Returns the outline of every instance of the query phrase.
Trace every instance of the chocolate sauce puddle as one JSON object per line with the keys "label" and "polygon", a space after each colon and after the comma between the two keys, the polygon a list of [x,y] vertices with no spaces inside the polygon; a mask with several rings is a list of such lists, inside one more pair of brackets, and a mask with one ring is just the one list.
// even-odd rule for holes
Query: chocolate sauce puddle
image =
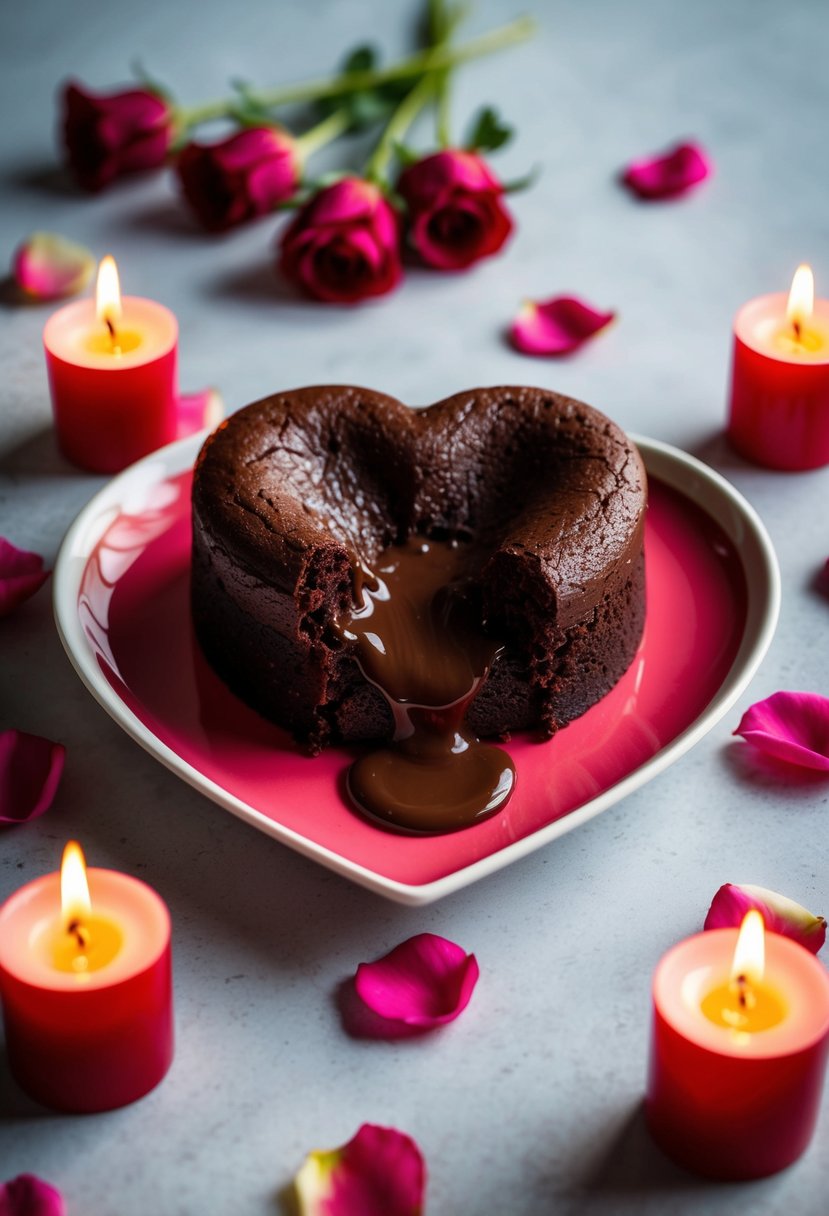
{"label": "chocolate sauce puddle", "polygon": [[501,748],[480,742],[464,724],[465,711],[502,646],[483,634],[479,618],[462,575],[463,545],[412,537],[404,544],[387,549],[376,563],[373,578],[362,582],[360,607],[340,629],[345,638],[356,643],[357,659],[365,677],[381,691],[393,714],[395,729],[392,743],[356,760],[348,775],[348,793],[361,810],[399,829],[422,833],[445,832],[464,828],[491,816],[506,804],[514,788],[515,770],[510,758]]}

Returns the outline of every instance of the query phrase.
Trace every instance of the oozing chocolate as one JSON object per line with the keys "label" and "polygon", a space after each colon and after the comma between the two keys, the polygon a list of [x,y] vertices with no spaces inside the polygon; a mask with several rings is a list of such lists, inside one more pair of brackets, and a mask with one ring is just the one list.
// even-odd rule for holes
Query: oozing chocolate
{"label": "oozing chocolate", "polygon": [[479,600],[464,573],[466,547],[455,541],[430,541],[412,536],[404,544],[386,550],[375,565],[375,580],[362,583],[362,606],[341,624],[342,637],[355,646],[357,661],[366,679],[381,692],[391,711],[395,725],[391,745],[357,759],[348,776],[349,793],[358,806],[384,822],[415,832],[437,832],[462,828],[488,817],[504,806],[512,792],[516,773],[509,757],[502,749],[481,743],[465,724],[466,710],[502,645],[483,634]]}
{"label": "oozing chocolate", "polygon": [[504,642],[467,706],[464,728],[483,738],[529,728],[549,736],[606,695],[630,664],[642,634],[645,603],[643,541],[646,488],[644,468],[634,445],[614,423],[585,404],[536,387],[473,389],[418,411],[374,391],[348,386],[324,386],[281,392],[233,414],[205,443],[196,466],[193,493],[192,607],[196,635],[211,665],[244,700],[287,729],[312,753],[331,743],[392,740],[397,725],[388,699],[364,673],[356,646],[338,627],[355,604],[355,552],[368,567],[379,566],[382,553],[412,537],[460,537],[464,570],[490,634]]}

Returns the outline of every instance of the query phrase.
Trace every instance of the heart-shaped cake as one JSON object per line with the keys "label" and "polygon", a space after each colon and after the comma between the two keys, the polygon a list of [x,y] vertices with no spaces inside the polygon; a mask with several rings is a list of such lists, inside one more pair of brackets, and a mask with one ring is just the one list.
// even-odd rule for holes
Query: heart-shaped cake
{"label": "heart-shaped cake", "polygon": [[313,752],[330,742],[391,738],[395,728],[393,706],[367,668],[348,622],[359,613],[390,553],[411,538],[423,538],[422,551],[448,543],[455,552],[453,574],[482,634],[498,642],[466,710],[466,722],[477,735],[502,737],[512,730],[535,728],[548,736],[593,705],[616,683],[631,662],[641,637],[645,607],[643,549],[646,476],[637,449],[610,419],[579,402],[539,388],[503,387],[465,391],[425,409],[413,409],[373,390],[327,385],[279,393],[240,410],[208,438],[199,456],[194,476],[192,598],[196,634],[212,666],[245,701],[295,734]]}

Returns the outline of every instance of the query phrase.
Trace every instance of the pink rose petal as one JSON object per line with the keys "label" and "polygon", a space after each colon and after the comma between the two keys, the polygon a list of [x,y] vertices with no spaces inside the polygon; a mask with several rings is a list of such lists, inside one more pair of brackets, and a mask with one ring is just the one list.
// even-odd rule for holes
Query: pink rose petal
{"label": "pink rose petal", "polygon": [[654,156],[641,158],[628,165],[622,174],[622,182],[639,197],[650,201],[678,197],[708,178],[714,170],[710,157],[698,143],[690,141],[677,144],[665,152]]}
{"label": "pink rose petal", "polygon": [[0,825],[18,824],[40,816],[50,807],[58,787],[64,766],[65,747],[42,737],[15,730],[0,731]]}
{"label": "pink rose petal", "polygon": [[468,1004],[479,975],[479,968],[474,955],[469,955],[458,945],[434,934],[423,933],[406,940],[382,958],[372,963],[359,964],[353,985],[360,1000],[373,1012],[393,1025],[428,1029],[454,1020]]}
{"label": "pink rose petal", "polygon": [[755,909],[761,912],[767,930],[791,938],[815,954],[823,947],[826,936],[826,920],[821,916],[814,915],[801,905],[778,893],[762,887],[750,885],[724,884],[715,894],[704,923],[704,929],[739,927],[747,911]]}
{"label": "pink rose petal", "polygon": [[61,1193],[54,1187],[31,1174],[22,1174],[0,1185],[0,1216],[65,1216],[66,1209]]}
{"label": "pink rose petal", "polygon": [[538,356],[562,356],[576,351],[587,340],[611,323],[616,317],[616,312],[601,312],[575,297],[561,296],[542,301],[525,301],[508,334],[512,345],[522,353]]}
{"label": "pink rose petal", "polygon": [[198,393],[179,395],[177,402],[177,437],[182,438],[192,435],[206,427],[215,428],[223,418],[225,413],[224,401],[216,389],[210,388]]}
{"label": "pink rose petal", "polygon": [[753,705],[745,712],[734,734],[740,735],[761,751],[787,763],[829,774],[829,699],[818,694],[781,691]]}
{"label": "pink rose petal", "polygon": [[18,549],[5,538],[0,537],[0,617],[8,614],[37,591],[49,575],[49,570],[43,571],[43,557],[35,553]]}
{"label": "pink rose petal", "polygon": [[425,1163],[417,1145],[411,1137],[394,1129],[364,1123],[350,1142],[338,1149],[317,1151],[309,1154],[294,1180],[300,1216],[418,1216],[422,1212],[426,1179]]}
{"label": "pink rose petal", "polygon": [[90,250],[55,233],[35,232],[15,251],[12,262],[12,271],[16,282],[24,293],[34,299],[53,300],[78,293],[84,289],[91,280],[96,264],[95,258]]}

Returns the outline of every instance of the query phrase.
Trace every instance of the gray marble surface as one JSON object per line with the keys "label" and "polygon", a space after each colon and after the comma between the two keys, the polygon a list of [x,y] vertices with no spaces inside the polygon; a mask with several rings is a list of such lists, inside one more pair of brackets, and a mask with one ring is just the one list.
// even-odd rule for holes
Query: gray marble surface
{"label": "gray marble surface", "polygon": [[[65,742],[66,773],[51,813],[0,838],[0,897],[56,864],[65,838],[80,837],[92,862],[144,876],[166,899],[173,915],[178,1049],[167,1081],[140,1104],[108,1115],[58,1118],[29,1104],[0,1068],[0,1177],[33,1170],[64,1189],[72,1216],[269,1214],[308,1148],[343,1143],[364,1120],[395,1125],[417,1137],[429,1164],[428,1210],[438,1216],[745,1213],[821,1216],[829,1193],[829,1108],[808,1155],[783,1175],[747,1186],[713,1186],[673,1168],[650,1143],[641,1123],[651,969],[668,946],[699,928],[712,893],[726,880],[766,884],[824,912],[829,902],[826,783],[784,784],[755,770],[730,734],[745,706],[779,687],[829,692],[828,607],[811,585],[829,550],[825,521],[829,470],[790,476],[747,467],[721,440],[731,315],[747,297],[785,287],[796,263],[808,258],[829,294],[828,165],[829,13],[823,0],[663,0],[526,1],[541,27],[533,44],[465,69],[454,92],[458,123],[482,101],[497,100],[520,134],[496,162],[508,178],[540,164],[539,184],[512,202],[519,230],[505,255],[456,278],[413,272],[397,295],[373,306],[333,311],[297,300],[270,272],[274,220],[216,241],[195,231],[163,174],[91,199],[75,194],[55,167],[53,92],[70,73],[100,87],[122,80],[137,56],[187,102],[220,93],[233,74],[264,83],[316,74],[367,33],[396,55],[412,36],[414,0],[242,0],[241,4],[33,0],[1,9],[0,247],[5,257],[30,229],[55,229],[118,257],[126,290],[162,299],[180,318],[183,386],[218,385],[233,409],[279,386],[326,381],[367,383],[420,404],[474,383],[543,383],[593,402],[623,425],[698,453],[735,482],[761,513],[779,551],[785,588],[780,626],[768,657],[738,707],[689,754],[651,784],[576,832],[490,879],[423,911],[396,907],[335,877],[247,827],[184,785],[126,737],[82,687],[59,646],[46,590],[2,624],[1,722]],[[54,560],[64,529],[102,482],[68,467],[54,449],[40,335],[49,307],[16,307],[4,298],[0,328],[0,532]],[[435,1037],[394,1044],[352,1042],[341,1030],[334,993],[356,965],[423,929],[445,934],[478,954],[483,979],[465,1016]],[[507,349],[501,334],[521,298],[569,291],[620,311],[619,323],[576,358],[560,364],[526,360]],[[694,197],[674,205],[638,206],[613,181],[620,164],[687,134],[703,140],[716,159],[716,177]],[[505,0],[480,0],[469,29],[491,28],[517,11]]]}

